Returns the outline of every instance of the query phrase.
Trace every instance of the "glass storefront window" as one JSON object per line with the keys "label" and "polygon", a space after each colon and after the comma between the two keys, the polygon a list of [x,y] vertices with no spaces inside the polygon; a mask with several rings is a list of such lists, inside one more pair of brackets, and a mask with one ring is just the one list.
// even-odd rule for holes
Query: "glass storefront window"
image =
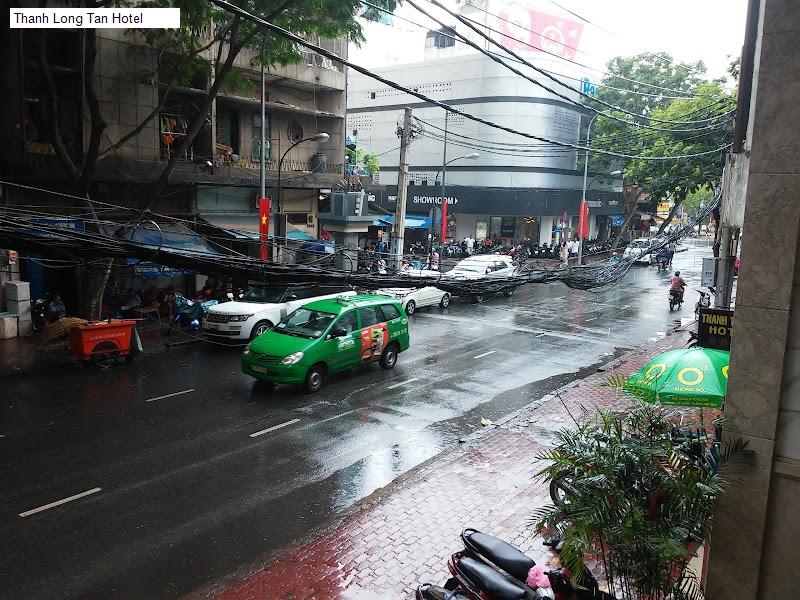
{"label": "glass storefront window", "polygon": [[498,217],[490,217],[490,232],[489,236],[494,240],[501,237],[502,217],[496,216]]}
{"label": "glass storefront window", "polygon": [[476,224],[476,231],[475,240],[484,240],[488,235],[488,223],[484,220],[479,220]]}

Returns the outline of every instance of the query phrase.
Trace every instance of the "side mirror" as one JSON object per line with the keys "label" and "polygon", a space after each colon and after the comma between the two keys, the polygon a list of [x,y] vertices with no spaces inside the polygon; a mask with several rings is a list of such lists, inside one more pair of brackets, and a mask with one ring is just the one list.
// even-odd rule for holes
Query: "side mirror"
{"label": "side mirror", "polygon": [[286,298],[289,300],[297,300],[298,298],[299,297],[295,294],[291,294]]}
{"label": "side mirror", "polygon": [[337,337],[343,337],[348,335],[348,332],[343,327],[339,326],[334,326],[331,332],[332,337],[336,338]]}

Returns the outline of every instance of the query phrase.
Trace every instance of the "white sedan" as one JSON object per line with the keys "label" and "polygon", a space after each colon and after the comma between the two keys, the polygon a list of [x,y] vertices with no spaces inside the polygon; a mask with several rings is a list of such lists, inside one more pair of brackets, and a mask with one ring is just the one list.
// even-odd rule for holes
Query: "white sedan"
{"label": "white sedan", "polygon": [[425,286],[427,287],[413,289],[405,288],[386,288],[378,290],[377,293],[393,297],[401,301],[403,307],[407,315],[412,315],[420,307],[440,305],[439,306],[445,309],[450,304],[451,294],[432,286]]}

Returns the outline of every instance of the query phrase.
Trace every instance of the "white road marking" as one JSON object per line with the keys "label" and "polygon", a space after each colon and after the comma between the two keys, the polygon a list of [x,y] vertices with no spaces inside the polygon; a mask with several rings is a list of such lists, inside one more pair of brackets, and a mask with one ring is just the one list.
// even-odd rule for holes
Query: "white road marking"
{"label": "white road marking", "polygon": [[585,322],[590,322],[595,320],[599,317],[592,317],[594,318],[585,319]]}
{"label": "white road marking", "polygon": [[479,325],[476,325],[476,326],[469,327],[466,329],[470,330],[477,329],[483,326]]}
{"label": "white road marking", "polygon": [[300,419],[294,419],[256,432],[249,434],[249,437],[253,438],[275,430],[291,425],[300,421]]}
{"label": "white road marking", "polygon": [[93,494],[101,491],[100,486],[54,502],[20,513],[19,514],[20,517],[24,518],[32,515],[67,503]]}
{"label": "white road marking", "polygon": [[418,378],[410,378],[410,379],[388,386],[386,389],[390,390],[407,384],[418,380]]}
{"label": "white road marking", "polygon": [[496,352],[496,350],[492,350],[478,355],[473,357],[475,359],[483,358]]}
{"label": "white road marking", "polygon": [[176,392],[160,396],[152,398],[146,400],[146,402],[151,402],[172,397],[189,393],[196,391],[192,388],[185,390]]}

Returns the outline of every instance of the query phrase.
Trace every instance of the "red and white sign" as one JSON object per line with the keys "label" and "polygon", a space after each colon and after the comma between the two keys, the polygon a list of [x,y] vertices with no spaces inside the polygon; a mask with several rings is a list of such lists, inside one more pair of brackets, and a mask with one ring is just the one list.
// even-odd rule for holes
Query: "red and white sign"
{"label": "red and white sign", "polygon": [[502,33],[499,41],[509,49],[522,52],[541,51],[553,54],[568,59],[574,59],[584,27],[583,23],[557,16],[533,10],[517,5],[507,5],[499,13],[495,29]]}
{"label": "red and white sign", "polygon": [[588,238],[589,228],[589,203],[586,201],[582,201],[580,205],[580,209],[578,231],[578,235],[579,239],[584,239]]}

